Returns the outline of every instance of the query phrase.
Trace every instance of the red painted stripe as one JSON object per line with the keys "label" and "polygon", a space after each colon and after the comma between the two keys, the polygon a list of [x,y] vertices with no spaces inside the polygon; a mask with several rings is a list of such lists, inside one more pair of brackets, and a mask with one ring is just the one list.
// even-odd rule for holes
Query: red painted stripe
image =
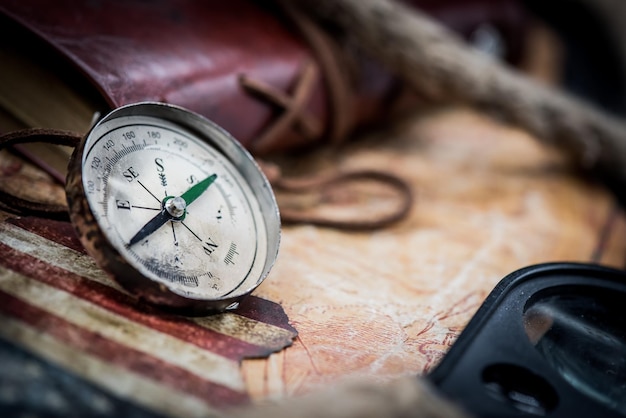
{"label": "red painted stripe", "polygon": [[6,222],[16,226],[74,250],[82,253],[86,253],[71,223],[34,217],[21,217],[19,218],[9,218]]}
{"label": "red painted stripe", "polygon": [[99,357],[107,362],[127,369],[182,392],[188,393],[205,401],[209,404],[216,407],[239,405],[249,402],[249,397],[244,392],[238,392],[205,379],[188,371],[141,352],[107,339],[97,333],[78,327],[59,317],[27,303],[0,290],[0,312],[18,319],[85,353]]}
{"label": "red painted stripe", "polygon": [[151,306],[139,303],[130,297],[114,289],[51,265],[0,243],[0,253],[4,255],[0,260],[0,265],[15,271],[100,306],[136,322],[232,360],[240,362],[241,358],[267,356],[276,350],[270,348],[255,345],[203,327],[183,317],[164,313]]}

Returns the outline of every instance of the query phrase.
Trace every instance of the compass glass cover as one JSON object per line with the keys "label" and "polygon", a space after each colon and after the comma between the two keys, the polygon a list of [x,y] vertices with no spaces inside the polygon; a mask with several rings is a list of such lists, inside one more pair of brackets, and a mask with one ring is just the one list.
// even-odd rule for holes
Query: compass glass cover
{"label": "compass glass cover", "polygon": [[173,292],[185,297],[200,299],[216,299],[244,294],[256,286],[263,275],[268,254],[266,225],[256,195],[238,168],[216,147],[202,139],[194,132],[169,121],[149,116],[131,116],[111,119],[97,126],[88,138],[83,156],[83,187],[93,215],[114,248],[141,274],[165,285]]}

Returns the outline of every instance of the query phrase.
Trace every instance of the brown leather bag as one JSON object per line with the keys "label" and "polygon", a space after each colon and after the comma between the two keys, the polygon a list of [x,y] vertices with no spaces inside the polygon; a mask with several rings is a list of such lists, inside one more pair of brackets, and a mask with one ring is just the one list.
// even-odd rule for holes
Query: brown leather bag
{"label": "brown leather bag", "polygon": [[[305,147],[323,140],[338,141],[349,136],[355,129],[385,120],[417,100],[414,95],[408,95],[399,81],[388,71],[353,45],[347,45],[332,35],[332,28],[322,29],[305,16],[289,7],[289,2],[238,0],[218,1],[171,0],[157,2],[87,1],[1,0],[0,16],[21,30],[21,36],[34,36],[37,42],[29,54],[37,54],[45,48],[53,49],[49,60],[62,62],[76,68],[94,86],[110,108],[138,101],[153,100],[180,105],[205,116],[222,126],[256,155]],[[518,1],[450,1],[410,0],[409,4],[423,9],[468,39],[481,24],[497,27],[507,43],[507,60],[514,62],[523,38],[526,18]],[[17,35],[3,33],[4,43]]]}

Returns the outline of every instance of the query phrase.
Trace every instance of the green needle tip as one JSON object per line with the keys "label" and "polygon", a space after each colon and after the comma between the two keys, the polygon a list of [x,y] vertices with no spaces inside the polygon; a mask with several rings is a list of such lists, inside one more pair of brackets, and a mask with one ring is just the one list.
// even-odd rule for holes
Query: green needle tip
{"label": "green needle tip", "polygon": [[196,184],[190,188],[184,193],[181,196],[184,200],[187,206],[189,205],[205,192],[210,185],[216,180],[217,176],[216,174],[213,174]]}

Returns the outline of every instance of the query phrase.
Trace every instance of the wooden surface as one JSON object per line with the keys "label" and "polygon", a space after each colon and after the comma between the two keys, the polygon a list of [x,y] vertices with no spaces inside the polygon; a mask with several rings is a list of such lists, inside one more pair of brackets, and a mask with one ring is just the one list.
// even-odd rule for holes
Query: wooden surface
{"label": "wooden surface", "polygon": [[[626,251],[626,221],[608,192],[573,173],[555,152],[539,146],[533,138],[470,111],[451,109],[422,115],[387,132],[373,132],[337,150],[328,148],[280,162],[287,174],[306,175],[336,168],[388,170],[411,182],[417,201],[409,217],[391,228],[363,234],[306,226],[284,226],[279,260],[271,274],[255,293],[253,301],[270,309],[259,316],[259,310],[189,323],[186,319],[158,318],[158,314],[132,305],[117,286],[99,272],[73,240],[70,229],[56,228],[69,236],[51,237],[46,227],[5,215],[0,233],[3,249],[0,277],[0,295],[14,304],[2,303],[0,335],[97,386],[150,409],[176,416],[204,416],[220,406],[287,398],[319,391],[353,379],[382,384],[404,376],[425,374],[442,358],[492,288],[508,273],[530,264],[553,261],[593,261],[622,268]],[[63,192],[43,176],[3,153],[0,159],[1,187],[30,193],[39,189],[52,201],[63,200]],[[17,308],[26,301],[65,320],[34,321],[37,312],[24,319]],[[49,249],[65,264],[47,267],[60,276],[58,283],[30,268],[51,260],[44,260]],[[111,338],[125,356],[110,359],[87,342]],[[12,263],[15,254],[31,262]]]}

